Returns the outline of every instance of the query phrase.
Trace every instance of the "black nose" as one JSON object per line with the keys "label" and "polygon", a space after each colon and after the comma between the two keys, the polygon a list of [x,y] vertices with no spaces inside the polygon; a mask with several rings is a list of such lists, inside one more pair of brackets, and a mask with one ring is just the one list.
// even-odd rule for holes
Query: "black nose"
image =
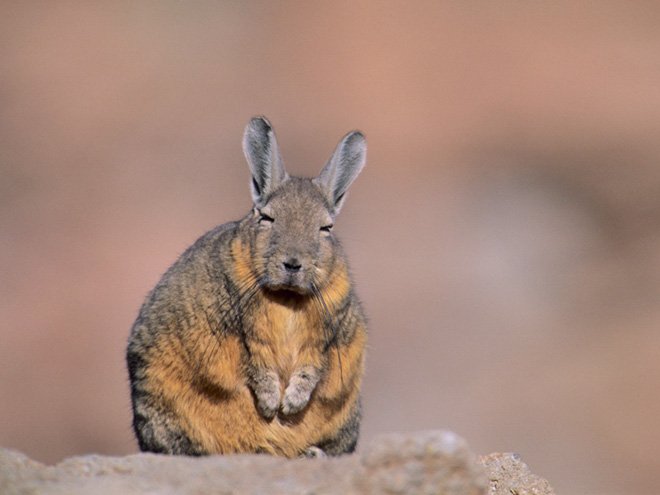
{"label": "black nose", "polygon": [[299,272],[302,266],[300,262],[297,258],[292,258],[282,263],[287,272],[294,273]]}

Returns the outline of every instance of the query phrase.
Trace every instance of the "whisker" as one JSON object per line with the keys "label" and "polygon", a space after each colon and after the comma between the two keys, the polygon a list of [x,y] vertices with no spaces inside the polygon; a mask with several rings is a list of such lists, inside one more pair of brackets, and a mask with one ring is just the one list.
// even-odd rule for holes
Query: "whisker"
{"label": "whisker", "polygon": [[197,372],[201,371],[201,367],[215,358],[222,342],[222,331],[235,331],[241,338],[243,344],[249,353],[249,348],[245,340],[244,314],[248,314],[260,289],[262,279],[256,274],[237,286],[225,275],[222,285],[226,294],[223,299],[219,290],[216,295],[217,300],[205,307],[201,308],[208,327],[214,337],[202,352],[201,359],[197,359],[193,366]]}
{"label": "whisker", "polygon": [[[339,333],[334,320],[321,291],[314,281],[313,279],[311,285],[312,289],[313,299],[319,303],[325,319],[323,327],[324,327],[324,335],[326,338],[325,348],[327,349],[332,346],[334,346],[337,356],[340,374],[340,381],[343,389],[344,386],[343,375],[343,368],[341,359],[341,355],[339,351],[338,339]],[[326,320],[331,334],[329,340],[326,333]]]}

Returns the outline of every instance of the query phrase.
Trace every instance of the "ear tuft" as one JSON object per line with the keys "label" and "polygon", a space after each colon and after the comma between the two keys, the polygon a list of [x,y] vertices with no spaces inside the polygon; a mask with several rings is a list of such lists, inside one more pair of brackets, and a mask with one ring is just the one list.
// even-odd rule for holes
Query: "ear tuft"
{"label": "ear tuft", "polygon": [[334,152],[330,160],[323,169],[320,175],[314,181],[324,192],[335,214],[341,209],[347,190],[366,164],[366,153],[367,149],[365,136],[359,131],[351,131],[341,140]]}

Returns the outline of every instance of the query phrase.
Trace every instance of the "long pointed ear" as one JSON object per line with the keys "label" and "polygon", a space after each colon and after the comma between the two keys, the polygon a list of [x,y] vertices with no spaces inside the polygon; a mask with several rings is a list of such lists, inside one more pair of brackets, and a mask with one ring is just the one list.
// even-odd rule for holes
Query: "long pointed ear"
{"label": "long pointed ear", "polygon": [[251,172],[251,188],[253,200],[256,206],[263,206],[267,200],[268,196],[288,177],[284,167],[272,126],[265,117],[253,117],[245,128],[243,140],[243,150]]}
{"label": "long pointed ear", "polygon": [[366,141],[364,135],[359,131],[352,131],[341,140],[330,159],[314,182],[323,190],[331,206],[333,214],[337,214],[341,208],[347,191],[349,187],[364,167],[366,159]]}

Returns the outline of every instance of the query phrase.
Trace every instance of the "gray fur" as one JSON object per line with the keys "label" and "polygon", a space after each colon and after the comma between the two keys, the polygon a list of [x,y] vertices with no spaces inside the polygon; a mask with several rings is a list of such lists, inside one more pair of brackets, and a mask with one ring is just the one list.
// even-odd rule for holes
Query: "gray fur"
{"label": "gray fur", "polygon": [[262,368],[251,368],[249,375],[249,383],[256,397],[257,408],[264,417],[269,419],[275,416],[280,407],[280,383],[278,375],[270,370]]}
{"label": "gray fur", "polygon": [[333,155],[322,171],[319,177],[314,180],[323,190],[335,214],[340,210],[349,187],[361,171],[366,162],[366,143],[363,134],[358,131],[352,131],[343,138],[338,145]]}
{"label": "gray fur", "polygon": [[[141,450],[171,454],[203,455],[209,453],[187,436],[176,406],[176,397],[165,397],[160,376],[149,371],[162,368],[164,356],[189,389],[204,402],[219,408],[225,407],[233,392],[210,379],[205,367],[216,359],[225,338],[239,338],[245,348],[240,357],[240,371],[254,401],[254,409],[268,422],[277,416],[292,417],[303,415],[326,371],[325,367],[302,366],[287,377],[252,360],[252,349],[267,345],[253,329],[259,302],[264,300],[294,307],[302,300],[315,300],[337,266],[345,266],[345,255],[331,228],[348,188],[364,165],[366,146],[362,133],[352,132],[344,137],[318,178],[314,180],[292,177],[286,173],[272,126],[264,117],[256,117],[249,122],[244,132],[243,147],[252,177],[253,210],[240,220],[219,226],[202,236],[170,267],[147,297],[132,328],[127,354],[134,417],[133,425]],[[326,320],[314,348],[321,350],[327,363],[329,354],[352,342],[359,328],[364,332],[365,318],[359,301],[352,288],[334,312],[323,315]],[[322,454],[337,455],[355,450],[359,430],[360,410],[359,399],[350,411],[349,418],[333,435],[299,453],[314,456]],[[233,278],[235,257],[230,248],[236,239],[249,248],[251,260],[258,269],[258,276],[249,284]],[[328,410],[340,408],[346,396],[340,396],[327,402]],[[212,343],[199,348],[196,343],[205,339]]]}
{"label": "gray fur", "polygon": [[140,431],[138,438],[140,450],[175,455],[202,455],[203,451],[188,438],[179,425],[177,419],[170,411],[156,409],[151,402],[138,401],[134,410],[134,426],[136,431]]}
{"label": "gray fur", "polygon": [[287,177],[275,135],[271,125],[265,117],[254,117],[246,127],[243,140],[243,149],[252,175],[251,188],[254,205],[261,206],[266,202],[269,196]]}
{"label": "gray fur", "polygon": [[308,458],[325,458],[328,456],[327,455],[321,448],[314,446],[307,448],[301,457]]}
{"label": "gray fur", "polygon": [[282,410],[283,414],[288,415],[294,414],[301,411],[305,407],[309,401],[310,397],[320,378],[320,371],[312,367],[309,367],[299,370],[291,376],[282,401]]}
{"label": "gray fur", "polygon": [[322,451],[328,455],[333,456],[354,452],[357,445],[359,434],[359,428],[362,414],[360,401],[359,401],[350,418],[339,430],[333,438],[318,446]]}

